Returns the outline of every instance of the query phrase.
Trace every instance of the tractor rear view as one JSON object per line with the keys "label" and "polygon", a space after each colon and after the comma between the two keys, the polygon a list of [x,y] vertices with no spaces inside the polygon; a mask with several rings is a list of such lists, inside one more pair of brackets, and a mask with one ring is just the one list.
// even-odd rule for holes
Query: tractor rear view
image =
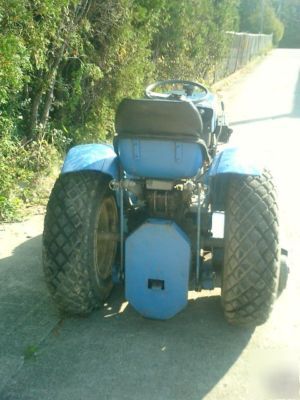
{"label": "tractor rear view", "polygon": [[[219,116],[216,97],[200,84],[188,81],[170,80],[153,83],[146,90],[146,99],[124,99],[119,106],[116,116],[116,134],[113,145],[103,144],[78,145],[69,151],[48,203],[43,240],[43,257],[45,277],[54,301],[62,312],[74,315],[85,315],[101,305],[117,281],[123,283],[127,300],[144,317],[156,319],[169,319],[187,306],[188,290],[210,290],[219,285],[221,289],[221,302],[227,322],[240,325],[259,325],[267,320],[278,293],[286,285],[287,269],[282,267],[276,192],[271,174],[244,149],[227,145],[231,133],[223,115]],[[216,234],[215,221],[221,221],[218,230],[222,233]]]}

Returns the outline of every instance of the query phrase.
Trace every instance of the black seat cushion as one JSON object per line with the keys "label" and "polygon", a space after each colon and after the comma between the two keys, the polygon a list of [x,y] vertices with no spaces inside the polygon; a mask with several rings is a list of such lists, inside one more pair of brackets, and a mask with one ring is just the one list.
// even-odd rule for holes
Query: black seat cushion
{"label": "black seat cushion", "polygon": [[200,139],[203,131],[203,126],[201,117],[195,106],[191,103],[186,101],[169,100],[133,99],[124,99],[119,106],[116,115],[115,125],[116,131],[119,137],[132,137],[136,136],[148,138],[170,139],[181,140],[196,140]]}

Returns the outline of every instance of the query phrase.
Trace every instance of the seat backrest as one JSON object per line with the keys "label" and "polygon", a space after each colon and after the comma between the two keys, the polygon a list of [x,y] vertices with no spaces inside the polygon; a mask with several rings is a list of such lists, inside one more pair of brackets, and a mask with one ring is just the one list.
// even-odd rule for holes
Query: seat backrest
{"label": "seat backrest", "polygon": [[133,99],[124,99],[119,106],[116,115],[115,125],[116,131],[119,137],[132,137],[136,136],[160,139],[189,140],[194,141],[200,139],[203,131],[203,125],[201,117],[195,106],[191,103],[186,101],[171,100]]}

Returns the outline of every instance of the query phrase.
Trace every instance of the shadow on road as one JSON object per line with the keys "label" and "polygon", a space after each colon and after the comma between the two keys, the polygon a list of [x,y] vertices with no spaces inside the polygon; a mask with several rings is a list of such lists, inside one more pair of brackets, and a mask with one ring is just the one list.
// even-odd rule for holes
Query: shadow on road
{"label": "shadow on road", "polygon": [[34,343],[39,343],[49,332],[58,319],[57,314],[48,295],[44,281],[41,265],[41,236],[39,236],[28,240],[16,248],[12,256],[0,260],[0,333],[0,356],[6,353],[16,356],[22,356],[27,346]]}
{"label": "shadow on road", "polygon": [[294,94],[293,109],[291,115],[293,117],[299,118],[300,116],[300,71],[299,69],[298,79]]}
{"label": "shadow on road", "polygon": [[[9,381],[0,394],[1,400],[16,399],[100,399],[130,399],[197,400],[203,398],[219,381],[234,364],[247,344],[253,332],[249,329],[241,329],[227,325],[223,317],[219,296],[203,297],[190,301],[186,309],[171,320],[162,322],[144,319],[124,302],[122,287],[117,287],[104,307],[85,319],[69,319],[58,321],[43,281],[40,252],[41,238],[39,237],[27,241],[16,249],[12,257],[0,261],[1,287],[1,316],[1,326],[10,346],[4,348],[10,353],[19,354],[26,344],[35,344],[37,348],[36,358],[25,362],[13,380]],[[10,371],[13,376],[17,371]]]}

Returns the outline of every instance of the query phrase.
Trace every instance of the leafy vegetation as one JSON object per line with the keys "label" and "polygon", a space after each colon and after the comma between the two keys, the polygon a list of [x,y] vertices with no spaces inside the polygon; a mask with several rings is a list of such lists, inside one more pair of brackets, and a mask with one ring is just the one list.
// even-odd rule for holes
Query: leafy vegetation
{"label": "leafy vegetation", "polygon": [[51,166],[54,161],[58,159],[58,154],[55,147],[46,142],[41,140],[37,141],[31,141],[25,145],[19,139],[3,136],[0,141],[0,220],[11,221],[19,217],[22,205],[35,202],[38,194],[43,193],[39,186],[39,178],[40,174],[46,174],[51,172]]}
{"label": "leafy vegetation", "polygon": [[80,142],[111,139],[114,132],[114,112],[119,101],[126,96],[140,96],[146,83],[155,78],[182,77],[203,80],[226,51],[226,42],[224,31],[236,28],[238,23],[237,0],[30,0],[0,0],[0,151],[0,220],[14,219],[20,203],[28,201],[34,194],[37,175],[47,173],[52,159],[59,151],[63,151],[70,145]]}
{"label": "leafy vegetation", "polygon": [[[111,139],[114,133],[114,114],[119,101],[126,96],[135,97],[142,95],[145,84],[157,78],[189,78],[201,81],[209,79],[218,62],[223,59],[226,53],[228,37],[223,32],[238,29],[240,10],[242,27],[246,30],[248,18],[245,0],[241,0],[241,9],[238,8],[239,0],[0,0],[0,220],[14,219],[20,203],[29,202],[35,195],[37,176],[48,173],[54,156],[76,143]],[[274,16],[270,10],[271,17],[265,18],[265,31],[273,31],[274,23],[269,29],[268,22]],[[257,19],[253,18],[249,27],[258,30]],[[267,15],[270,0],[265,0]],[[255,8],[254,15],[258,6],[258,0],[254,0]]]}
{"label": "leafy vegetation", "polygon": [[29,361],[30,360],[32,361],[36,361],[38,353],[39,348],[35,345],[29,345],[24,349],[23,356],[25,361]]}
{"label": "leafy vegetation", "polygon": [[283,22],[285,26],[285,32],[282,40],[280,44],[281,47],[296,48],[300,48],[300,4],[299,0],[285,0],[284,2],[279,4],[279,12]]}
{"label": "leafy vegetation", "polygon": [[273,34],[273,41],[275,45],[278,45],[283,36],[284,30],[284,26],[277,14],[278,8],[276,8],[276,0],[241,0],[239,8],[240,20],[240,30],[245,32],[258,33]]}

